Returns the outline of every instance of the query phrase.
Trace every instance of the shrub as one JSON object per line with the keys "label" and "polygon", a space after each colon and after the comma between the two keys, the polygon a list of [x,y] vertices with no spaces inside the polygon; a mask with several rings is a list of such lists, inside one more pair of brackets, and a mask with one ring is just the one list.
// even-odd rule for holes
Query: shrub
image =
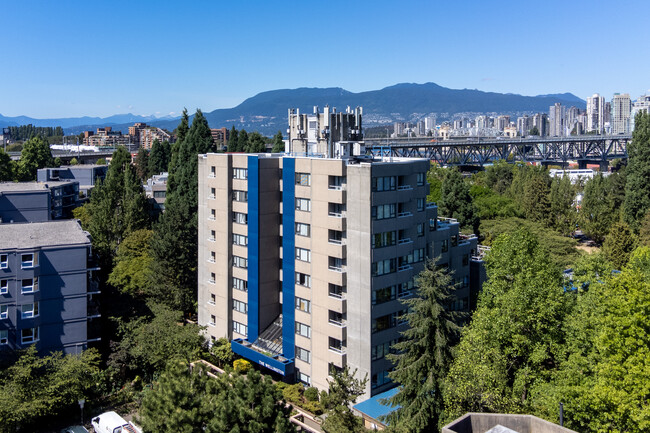
{"label": "shrub", "polygon": [[236,373],[245,374],[251,369],[251,363],[248,361],[244,359],[238,359],[233,362],[233,367]]}
{"label": "shrub", "polygon": [[289,402],[295,403],[300,405],[303,399],[304,388],[300,383],[296,384],[290,385],[283,389],[282,393],[284,398]]}
{"label": "shrub", "polygon": [[313,387],[308,387],[304,392],[304,396],[308,401],[313,402],[318,402],[319,400],[319,393],[317,388]]}

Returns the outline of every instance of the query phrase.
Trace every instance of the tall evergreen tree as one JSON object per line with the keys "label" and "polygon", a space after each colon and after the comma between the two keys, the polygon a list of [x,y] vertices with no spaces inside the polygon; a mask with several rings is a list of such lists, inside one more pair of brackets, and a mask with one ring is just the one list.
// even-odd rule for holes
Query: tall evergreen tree
{"label": "tall evergreen tree", "polygon": [[254,132],[249,135],[248,140],[248,144],[245,150],[248,153],[262,153],[266,152],[266,148],[265,139],[259,132]]}
{"label": "tall evergreen tree", "polygon": [[230,131],[227,147],[228,152],[237,152],[241,150],[238,147],[238,132],[234,125],[233,125]]}
{"label": "tall evergreen tree", "polygon": [[633,133],[632,140],[627,147],[628,157],[627,176],[625,192],[624,213],[626,222],[638,233],[640,222],[650,208],[650,113],[646,113],[641,111],[635,116],[635,128]]}
{"label": "tall evergreen tree", "polygon": [[575,190],[568,176],[557,177],[552,180],[549,198],[550,202],[550,208],[552,223],[552,227],[557,231],[566,236],[570,235],[575,228],[575,223],[577,218],[577,214],[573,204],[575,197]]}
{"label": "tall evergreen tree", "polygon": [[135,161],[135,165],[136,173],[138,177],[141,181],[146,181],[149,177],[149,150],[142,148],[140,148],[136,156]]}
{"label": "tall evergreen tree", "polygon": [[184,108],[179,125],[176,129],[177,141],[171,146],[171,154],[168,167],[169,175],[167,185],[167,191],[174,190],[177,182],[176,177],[180,165],[184,163],[180,158],[180,149],[182,146],[189,129],[189,118],[187,110]]}
{"label": "tall evergreen tree", "polygon": [[42,137],[34,137],[24,143],[17,169],[17,179],[23,181],[31,181],[36,180],[37,170],[41,168],[54,166],[54,162],[49,145]]}
{"label": "tall evergreen tree", "polygon": [[237,145],[237,151],[240,152],[245,152],[248,147],[249,143],[249,139],[248,134],[245,129],[243,129],[238,132]]}
{"label": "tall evergreen tree", "polygon": [[550,183],[548,175],[545,171],[543,173],[539,173],[529,178],[524,188],[523,206],[526,218],[548,225],[552,224],[551,205],[549,197],[550,193]]}
{"label": "tall evergreen tree", "polygon": [[618,209],[612,199],[608,180],[601,174],[598,175],[589,180],[585,185],[582,203],[579,215],[579,222],[585,234],[596,242],[601,243],[605,238],[610,229],[611,225],[618,219]]}
{"label": "tall evergreen tree", "polygon": [[197,275],[197,248],[198,226],[197,220],[198,202],[198,154],[215,151],[210,129],[206,119],[198,109],[194,116],[191,127],[177,145],[177,152],[173,155],[170,170],[165,209],[154,229],[156,234],[152,240],[152,250],[153,256],[152,273],[155,277],[153,290],[161,300],[171,307],[188,313],[195,312]]}
{"label": "tall evergreen tree", "polygon": [[273,138],[273,144],[272,153],[282,153],[285,151],[285,147],[283,139],[282,131],[278,131],[278,132]]}
{"label": "tall evergreen tree", "polygon": [[157,139],[155,139],[152,145],[151,150],[149,155],[147,171],[148,177],[158,174],[167,170],[166,158],[164,149],[162,143]]}
{"label": "tall evergreen tree", "polygon": [[613,224],[607,236],[603,245],[603,252],[607,260],[608,260],[620,271],[627,263],[632,252],[636,246],[636,237],[627,223],[621,221]]}
{"label": "tall evergreen tree", "polygon": [[13,163],[9,154],[5,153],[3,149],[0,149],[0,182],[5,181],[9,181],[13,180],[14,176],[13,171]]}
{"label": "tall evergreen tree", "polygon": [[447,271],[437,266],[434,261],[428,261],[423,270],[416,279],[417,296],[403,301],[409,312],[405,316],[410,328],[402,333],[403,340],[393,346],[397,353],[387,355],[395,366],[389,377],[400,385],[399,391],[389,401],[394,405],[399,405],[398,409],[388,415],[387,420],[392,429],[398,432],[421,432],[438,431],[444,406],[442,390],[442,385],[452,357],[451,351],[458,338],[459,328],[456,321],[460,318],[448,308],[452,298],[450,292],[453,287],[453,282]]}
{"label": "tall evergreen tree", "polygon": [[476,232],[478,228],[478,219],[475,214],[475,210],[470,193],[469,187],[458,170],[452,169],[447,172],[442,182],[441,191],[441,197],[438,203],[441,216],[457,219],[462,227],[470,227]]}

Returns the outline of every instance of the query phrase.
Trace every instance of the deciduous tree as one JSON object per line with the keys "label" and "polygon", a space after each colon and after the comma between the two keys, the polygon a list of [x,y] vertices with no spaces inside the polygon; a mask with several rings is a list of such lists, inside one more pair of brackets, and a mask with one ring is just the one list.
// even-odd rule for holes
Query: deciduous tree
{"label": "deciduous tree", "polygon": [[441,197],[438,204],[440,215],[445,217],[457,219],[462,227],[471,227],[475,232],[478,228],[478,219],[475,215],[474,206],[469,191],[469,187],[458,170],[454,169],[447,172],[442,183],[441,190]]}
{"label": "deciduous tree", "polygon": [[34,137],[24,143],[17,169],[17,179],[21,181],[31,181],[36,180],[37,170],[41,168],[53,166],[54,162],[49,145],[42,137]]}

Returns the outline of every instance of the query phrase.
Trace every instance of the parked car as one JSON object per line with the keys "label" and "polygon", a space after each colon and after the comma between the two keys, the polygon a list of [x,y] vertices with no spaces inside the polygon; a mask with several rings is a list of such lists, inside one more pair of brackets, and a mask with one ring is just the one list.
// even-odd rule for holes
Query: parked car
{"label": "parked car", "polygon": [[115,412],[110,411],[102,414],[92,419],[92,423],[95,433],[142,433],[141,429],[132,423],[125,420]]}

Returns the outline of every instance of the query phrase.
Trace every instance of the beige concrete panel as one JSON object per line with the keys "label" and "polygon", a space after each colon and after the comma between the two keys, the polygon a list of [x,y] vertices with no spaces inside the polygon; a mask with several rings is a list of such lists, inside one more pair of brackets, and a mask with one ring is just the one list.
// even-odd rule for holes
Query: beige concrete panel
{"label": "beige concrete panel", "polygon": [[232,318],[233,320],[246,325],[248,324],[248,318],[246,314],[238,312],[233,310],[232,313]]}
{"label": "beige concrete panel", "polygon": [[244,202],[242,202],[232,201],[232,212],[247,213],[248,213],[248,204]]}
{"label": "beige concrete panel", "polygon": [[346,202],[346,190],[336,190],[327,188],[325,191],[324,197],[325,201],[334,203],[338,203],[342,204]]}

